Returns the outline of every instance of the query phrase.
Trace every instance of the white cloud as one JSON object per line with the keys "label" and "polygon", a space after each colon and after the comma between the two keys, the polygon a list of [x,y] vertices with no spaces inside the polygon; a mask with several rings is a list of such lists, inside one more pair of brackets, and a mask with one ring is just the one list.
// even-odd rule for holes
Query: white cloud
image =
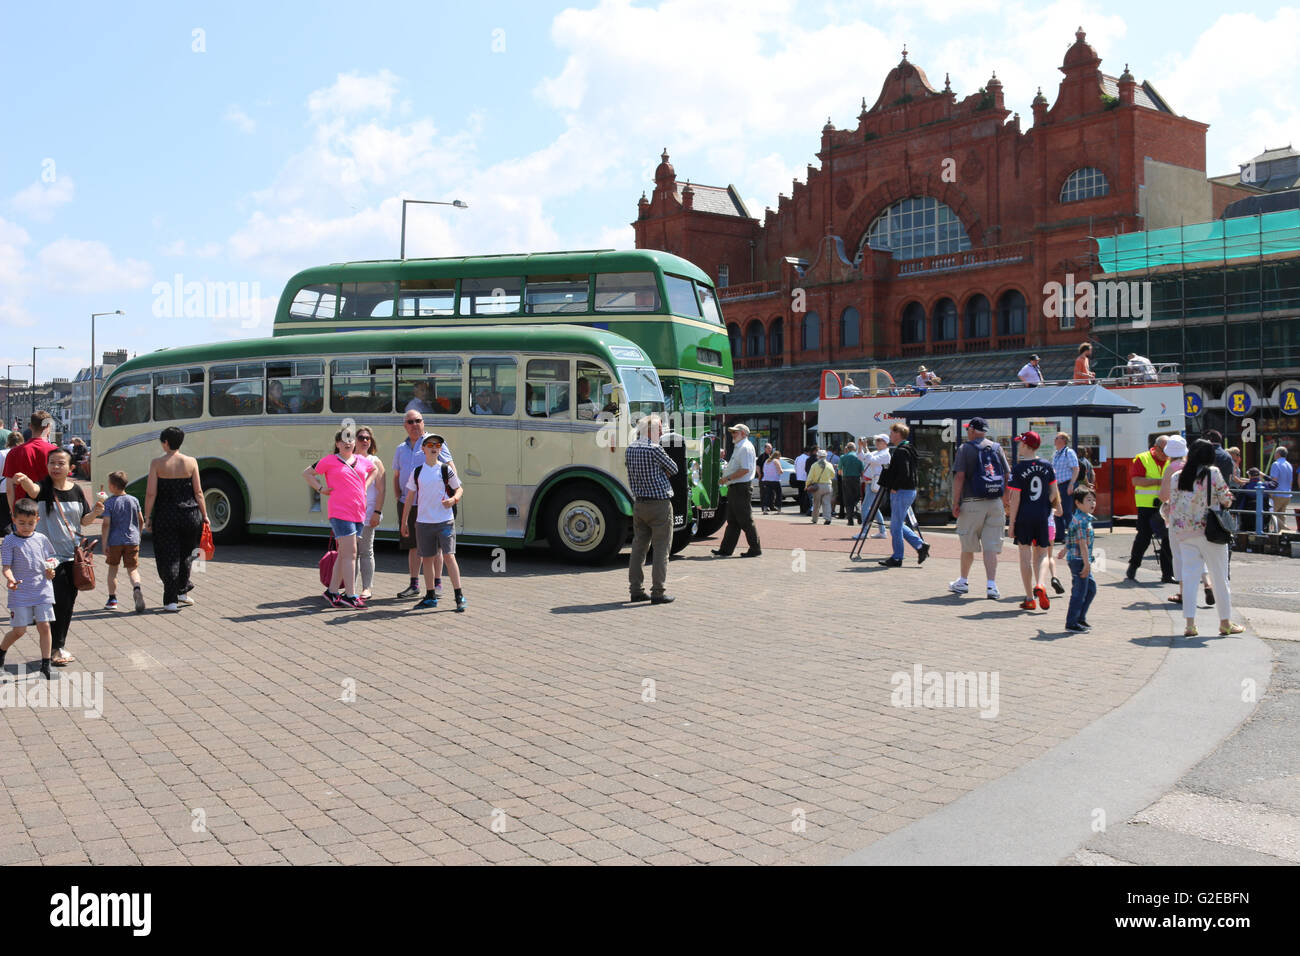
{"label": "white cloud", "polygon": [[355,72],[348,74],[339,74],[334,85],[309,94],[307,107],[313,116],[335,116],[376,111],[385,114],[390,111],[397,88],[397,77],[386,68],[371,76],[362,76]]}
{"label": "white cloud", "polygon": [[72,201],[75,193],[75,184],[71,176],[64,174],[59,176],[52,182],[37,181],[22,189],[11,198],[11,204],[16,211],[36,221],[47,222],[52,218],[57,207]]}
{"label": "white cloud", "polygon": [[25,230],[15,224],[0,218],[0,324],[12,326],[31,326],[34,321],[23,306],[22,301],[30,282],[27,260],[23,248],[31,241]]}
{"label": "white cloud", "polygon": [[256,122],[250,117],[239,107],[235,105],[232,105],[227,108],[223,118],[234,125],[243,133],[250,134],[254,132],[256,128]]}
{"label": "white cloud", "polygon": [[150,283],[150,268],[148,263],[133,259],[116,260],[106,244],[92,240],[61,239],[50,243],[41,250],[38,257],[46,286],[52,291],[93,292],[140,288]]}

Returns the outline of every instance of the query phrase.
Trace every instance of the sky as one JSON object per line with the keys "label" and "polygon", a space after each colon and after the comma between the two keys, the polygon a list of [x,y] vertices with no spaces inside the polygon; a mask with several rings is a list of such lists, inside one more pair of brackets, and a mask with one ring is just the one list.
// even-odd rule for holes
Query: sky
{"label": "sky", "polygon": [[1112,0],[860,0],[856,2],[769,0],[603,0],[576,5],[492,2],[122,3],[4,4],[0,14],[0,313],[0,362],[27,378],[33,347],[64,346],[38,354],[38,377],[73,376],[90,361],[91,312],[125,312],[97,319],[96,349],[131,352],[268,334],[286,280],[301,269],[330,262],[398,257],[402,198],[467,202],[469,207],[409,206],[408,257],[632,247],[636,203],[667,146],[679,178],[712,185],[734,184],[757,218],[815,162],[823,123],[854,127],[863,96],[870,105],[904,47],[938,88],[947,72],[960,100],[998,73],[1006,104],[1029,128],[1036,89],[1055,101],[1061,59],[1081,25],[1111,76],[1125,69],[1154,86],[1176,112],[1208,124],[1207,173],[1226,174],[1266,148],[1300,143],[1300,60],[1294,56],[1300,5],[1256,3],[1248,14],[1199,0],[1134,4]]}

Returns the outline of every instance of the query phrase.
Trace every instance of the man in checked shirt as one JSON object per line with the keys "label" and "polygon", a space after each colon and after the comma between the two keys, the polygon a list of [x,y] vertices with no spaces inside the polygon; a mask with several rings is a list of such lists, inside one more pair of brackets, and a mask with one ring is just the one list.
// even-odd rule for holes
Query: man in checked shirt
{"label": "man in checked shirt", "polygon": [[[638,438],[627,448],[625,457],[629,483],[635,500],[633,514],[634,533],[629,564],[630,601],[636,602],[649,599],[653,605],[670,603],[675,599],[665,594],[668,559],[671,546],[673,517],[672,490],[668,477],[677,474],[678,467],[659,444],[663,426],[658,416],[652,415],[638,421]],[[644,565],[647,548],[653,544],[652,582],[650,595],[644,591]]]}

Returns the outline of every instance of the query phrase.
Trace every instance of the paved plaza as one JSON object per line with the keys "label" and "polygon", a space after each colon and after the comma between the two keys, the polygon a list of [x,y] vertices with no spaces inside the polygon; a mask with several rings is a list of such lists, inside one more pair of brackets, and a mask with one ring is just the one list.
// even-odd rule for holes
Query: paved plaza
{"label": "paved plaza", "polygon": [[[406,585],[404,558],[388,545],[380,551],[375,601],[367,612],[325,608],[316,573],[321,543],[279,539],[223,548],[197,575],[196,605],[177,614],[105,611],[102,560],[99,590],[81,595],[67,646],[79,659],[68,670],[103,674],[103,716],[71,708],[0,707],[1,863],[833,863],[891,849],[925,822],[959,821],[977,861],[1006,824],[961,814],[991,790],[1068,756],[1070,744],[1137,700],[1170,694],[1195,711],[1194,693],[1153,681],[1181,650],[1150,560],[1143,587],[1120,583],[1131,533],[1098,534],[1110,554],[1086,635],[1064,632],[1064,599],[1044,613],[1018,610],[1019,571],[1003,563],[1001,602],[948,594],[958,547],[951,533],[931,532],[932,560],[893,571],[848,559],[849,532],[784,516],[757,519],[766,552],[759,560],[713,559],[715,541],[694,543],[669,565],[672,606],[627,605],[626,562],[577,571],[538,554],[461,553],[469,612],[409,610],[413,602],[388,598]],[[1174,735],[1192,745],[1167,783],[1145,782],[1136,758],[1113,780],[1115,806],[1155,785],[1156,789],[1110,820],[1113,828],[1161,795],[1253,712],[1254,704]],[[1297,595],[1272,582],[1293,574],[1286,559],[1234,558],[1234,590],[1264,613],[1290,615]],[[1197,654],[1223,653],[1222,686],[1204,693],[1234,696],[1245,670],[1226,640],[1201,638]],[[1083,816],[1049,863],[1110,860],[1102,846],[1074,855],[1092,833]],[[969,695],[954,698],[952,680],[932,698],[906,686],[918,674],[973,673]],[[37,652],[30,634],[9,653],[7,680]],[[151,559],[142,561],[147,598],[156,606],[160,590]],[[865,557],[883,558],[888,542],[872,539]],[[1269,700],[1267,652],[1258,695]],[[1236,647],[1267,647],[1249,632]]]}

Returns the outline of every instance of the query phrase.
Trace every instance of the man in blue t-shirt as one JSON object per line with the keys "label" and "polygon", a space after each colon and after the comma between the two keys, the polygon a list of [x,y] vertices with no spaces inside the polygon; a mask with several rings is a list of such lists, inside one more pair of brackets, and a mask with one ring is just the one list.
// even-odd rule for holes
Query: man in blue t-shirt
{"label": "man in blue t-shirt", "polygon": [[[1270,468],[1269,477],[1277,482],[1277,490],[1279,494],[1273,497],[1273,509],[1278,515],[1278,532],[1285,531],[1287,510],[1290,504],[1290,494],[1293,488],[1294,473],[1293,468],[1288,459],[1288,449],[1280,444],[1275,453],[1275,460]],[[1300,515],[1297,515],[1297,527],[1300,531]]]}
{"label": "man in blue t-shirt", "polygon": [[1017,438],[1019,456],[1008,482],[1010,525],[1014,543],[1019,546],[1020,568],[1026,596],[1020,606],[1022,610],[1049,609],[1050,603],[1044,584],[1049,578],[1048,562],[1050,555],[1049,524],[1051,514],[1060,515],[1062,511],[1055,471],[1050,463],[1036,457],[1041,444],[1040,436],[1035,431],[1028,431]]}

